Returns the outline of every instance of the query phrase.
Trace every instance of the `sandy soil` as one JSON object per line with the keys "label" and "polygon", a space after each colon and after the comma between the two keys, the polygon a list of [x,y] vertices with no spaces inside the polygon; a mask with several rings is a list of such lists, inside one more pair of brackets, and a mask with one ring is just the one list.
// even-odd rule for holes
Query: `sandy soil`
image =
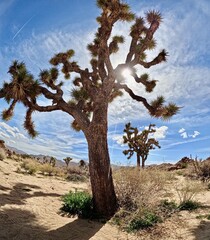
{"label": "sandy soil", "polygon": [[148,240],[156,239],[169,240],[183,239],[188,240],[210,240],[210,221],[204,220],[196,219],[196,215],[210,213],[210,191],[199,196],[199,199],[206,207],[196,212],[191,213],[183,212],[178,216],[174,216],[148,233],[141,232],[138,236],[128,235],[127,233],[121,232],[115,227],[108,223],[104,224],[96,222],[74,218],[62,217],[59,212],[61,205],[60,197],[71,189],[84,189],[88,186],[84,183],[76,184],[57,179],[50,177],[24,175],[15,172],[19,163],[9,160],[0,161],[0,240],[86,240],[90,239],[95,240],[127,240],[125,239],[133,240],[137,239]]}

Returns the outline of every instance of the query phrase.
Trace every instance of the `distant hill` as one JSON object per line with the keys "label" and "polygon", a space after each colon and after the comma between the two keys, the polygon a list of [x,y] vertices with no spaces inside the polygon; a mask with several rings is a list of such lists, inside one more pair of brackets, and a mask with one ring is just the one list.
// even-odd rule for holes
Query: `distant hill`
{"label": "distant hill", "polygon": [[9,149],[11,151],[13,151],[18,154],[27,154],[27,153],[14,147],[6,146],[8,150]]}

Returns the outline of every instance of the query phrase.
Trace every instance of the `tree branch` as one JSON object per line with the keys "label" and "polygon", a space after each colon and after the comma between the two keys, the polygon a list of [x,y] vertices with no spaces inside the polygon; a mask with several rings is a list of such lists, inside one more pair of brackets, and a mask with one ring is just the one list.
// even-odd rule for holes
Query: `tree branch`
{"label": "tree branch", "polygon": [[142,102],[144,106],[148,109],[150,113],[154,112],[154,108],[148,103],[146,99],[140,96],[134,94],[132,90],[125,84],[119,84],[117,85],[119,89],[123,89],[135,100],[139,102]]}

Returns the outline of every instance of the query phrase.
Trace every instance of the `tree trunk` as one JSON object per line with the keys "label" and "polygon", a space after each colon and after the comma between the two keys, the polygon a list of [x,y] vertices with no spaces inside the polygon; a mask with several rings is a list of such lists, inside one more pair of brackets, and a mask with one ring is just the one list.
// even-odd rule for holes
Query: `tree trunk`
{"label": "tree trunk", "polygon": [[113,183],[112,172],[110,164],[110,160],[108,148],[107,137],[107,110],[106,106],[101,106],[99,110],[95,114],[92,121],[91,126],[86,137],[88,142],[89,160],[89,168],[91,185],[95,210],[100,216],[107,217],[113,216],[116,211],[117,207],[117,201]]}
{"label": "tree trunk", "polygon": [[143,157],[142,158],[142,167],[144,170],[145,166],[145,162],[147,158]]}
{"label": "tree trunk", "polygon": [[140,155],[137,154],[137,167],[140,171]]}

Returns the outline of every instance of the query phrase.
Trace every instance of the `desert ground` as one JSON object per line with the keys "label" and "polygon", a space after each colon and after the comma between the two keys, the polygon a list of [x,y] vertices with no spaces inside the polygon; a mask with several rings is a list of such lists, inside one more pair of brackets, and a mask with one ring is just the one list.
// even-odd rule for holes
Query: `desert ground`
{"label": "desert ground", "polygon": [[40,175],[28,175],[15,172],[20,164],[11,159],[6,159],[0,162],[0,177],[1,181],[0,186],[0,240],[60,240],[86,240],[90,239],[97,240],[104,240],[145,239],[175,240],[179,239],[192,240],[210,240],[210,221],[206,219],[197,219],[196,216],[203,214],[210,214],[210,191],[206,191],[199,194],[197,198],[205,207],[201,209],[192,212],[184,211],[169,218],[166,222],[158,224],[155,228],[145,231],[141,231],[136,235],[132,235],[121,231],[116,227],[109,223],[104,224],[99,222],[81,219],[74,217],[70,218],[61,214],[59,210],[62,204],[61,200],[61,196],[70,190],[79,189],[87,189],[87,183],[77,183],[69,182],[53,177],[48,177]]}

